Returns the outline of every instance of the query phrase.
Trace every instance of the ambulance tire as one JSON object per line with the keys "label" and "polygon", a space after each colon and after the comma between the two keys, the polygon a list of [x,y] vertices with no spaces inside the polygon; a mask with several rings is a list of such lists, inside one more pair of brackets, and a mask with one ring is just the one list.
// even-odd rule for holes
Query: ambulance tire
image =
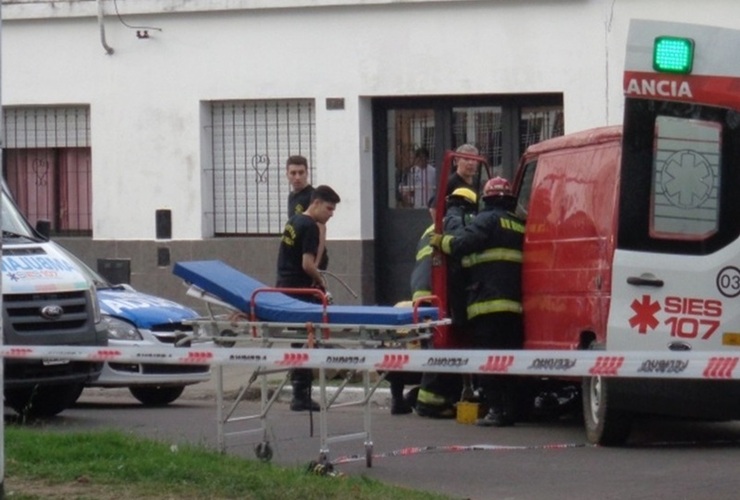
{"label": "ambulance tire", "polygon": [[610,385],[612,381],[607,377],[587,377],[583,379],[582,388],[583,413],[584,423],[588,441],[592,444],[604,446],[620,446],[625,444],[631,431],[632,423],[632,417],[630,413],[614,409],[610,405]]}

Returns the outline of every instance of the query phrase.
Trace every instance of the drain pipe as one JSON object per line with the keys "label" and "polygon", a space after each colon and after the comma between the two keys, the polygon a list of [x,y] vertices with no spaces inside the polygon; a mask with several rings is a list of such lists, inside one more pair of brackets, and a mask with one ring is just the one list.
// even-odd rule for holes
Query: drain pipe
{"label": "drain pipe", "polygon": [[97,0],[98,14],[97,16],[100,29],[101,44],[105,50],[108,55],[112,55],[114,53],[114,49],[107,44],[105,36],[105,29],[103,15],[103,7],[102,0]]}

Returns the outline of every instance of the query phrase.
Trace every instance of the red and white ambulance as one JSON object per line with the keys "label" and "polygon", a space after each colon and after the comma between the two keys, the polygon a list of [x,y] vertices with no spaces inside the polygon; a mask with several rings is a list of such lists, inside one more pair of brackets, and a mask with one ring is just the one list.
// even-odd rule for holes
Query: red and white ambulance
{"label": "red and white ambulance", "polygon": [[[727,380],[739,361],[737,357],[717,357],[715,369],[705,371],[705,381],[670,378],[685,369],[686,361],[665,359],[665,352],[686,350],[737,353],[740,348],[740,55],[740,31],[706,26],[636,20],[630,23],[624,78],[625,110],[623,126],[598,128],[552,139],[530,147],[523,156],[515,180],[518,208],[526,223],[523,269],[525,349],[552,350],[661,351],[661,361],[640,366],[647,378],[593,377],[583,380],[583,411],[589,441],[600,444],[621,444],[628,438],[633,418],[644,413],[716,419],[740,419],[740,382]],[[604,370],[606,376],[618,370]]]}
{"label": "red and white ambulance", "polygon": [[[524,156],[517,178],[519,205],[528,218],[523,270],[526,349],[605,349],[609,351],[737,351],[740,345],[740,114],[740,31],[693,25],[637,20],[630,24],[624,78],[625,110],[623,127],[607,127],[558,138],[531,147]],[[646,413],[705,418],[740,418],[740,383],[723,380],[733,367],[719,367],[704,380],[689,381],[669,378],[686,364],[679,361],[644,365],[645,373],[663,373],[667,377],[638,379],[595,377],[583,380],[584,421],[590,441],[602,444],[620,444],[628,438],[632,417]]]}

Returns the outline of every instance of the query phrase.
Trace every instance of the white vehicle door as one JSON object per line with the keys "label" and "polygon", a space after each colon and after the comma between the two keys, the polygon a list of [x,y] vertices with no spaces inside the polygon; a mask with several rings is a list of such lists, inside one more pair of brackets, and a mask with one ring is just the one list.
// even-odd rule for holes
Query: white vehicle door
{"label": "white vehicle door", "polygon": [[[631,27],[625,76],[626,95],[617,243],[612,272],[612,295],[607,334],[607,350],[715,350],[740,348],[740,169],[740,93],[731,89],[740,87],[740,68],[737,64],[737,55],[740,51],[740,31],[642,21]],[[656,45],[663,34],[675,35],[680,48],[680,34],[690,36],[693,60],[688,69],[666,74],[656,72]]]}

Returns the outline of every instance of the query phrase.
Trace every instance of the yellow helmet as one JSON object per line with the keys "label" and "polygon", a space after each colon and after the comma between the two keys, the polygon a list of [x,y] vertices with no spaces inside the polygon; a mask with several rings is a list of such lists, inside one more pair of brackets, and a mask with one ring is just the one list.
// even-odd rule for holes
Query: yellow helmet
{"label": "yellow helmet", "polygon": [[475,205],[477,202],[477,196],[475,192],[471,189],[463,187],[454,190],[450,195],[452,197],[457,197],[463,199],[468,202]]}

